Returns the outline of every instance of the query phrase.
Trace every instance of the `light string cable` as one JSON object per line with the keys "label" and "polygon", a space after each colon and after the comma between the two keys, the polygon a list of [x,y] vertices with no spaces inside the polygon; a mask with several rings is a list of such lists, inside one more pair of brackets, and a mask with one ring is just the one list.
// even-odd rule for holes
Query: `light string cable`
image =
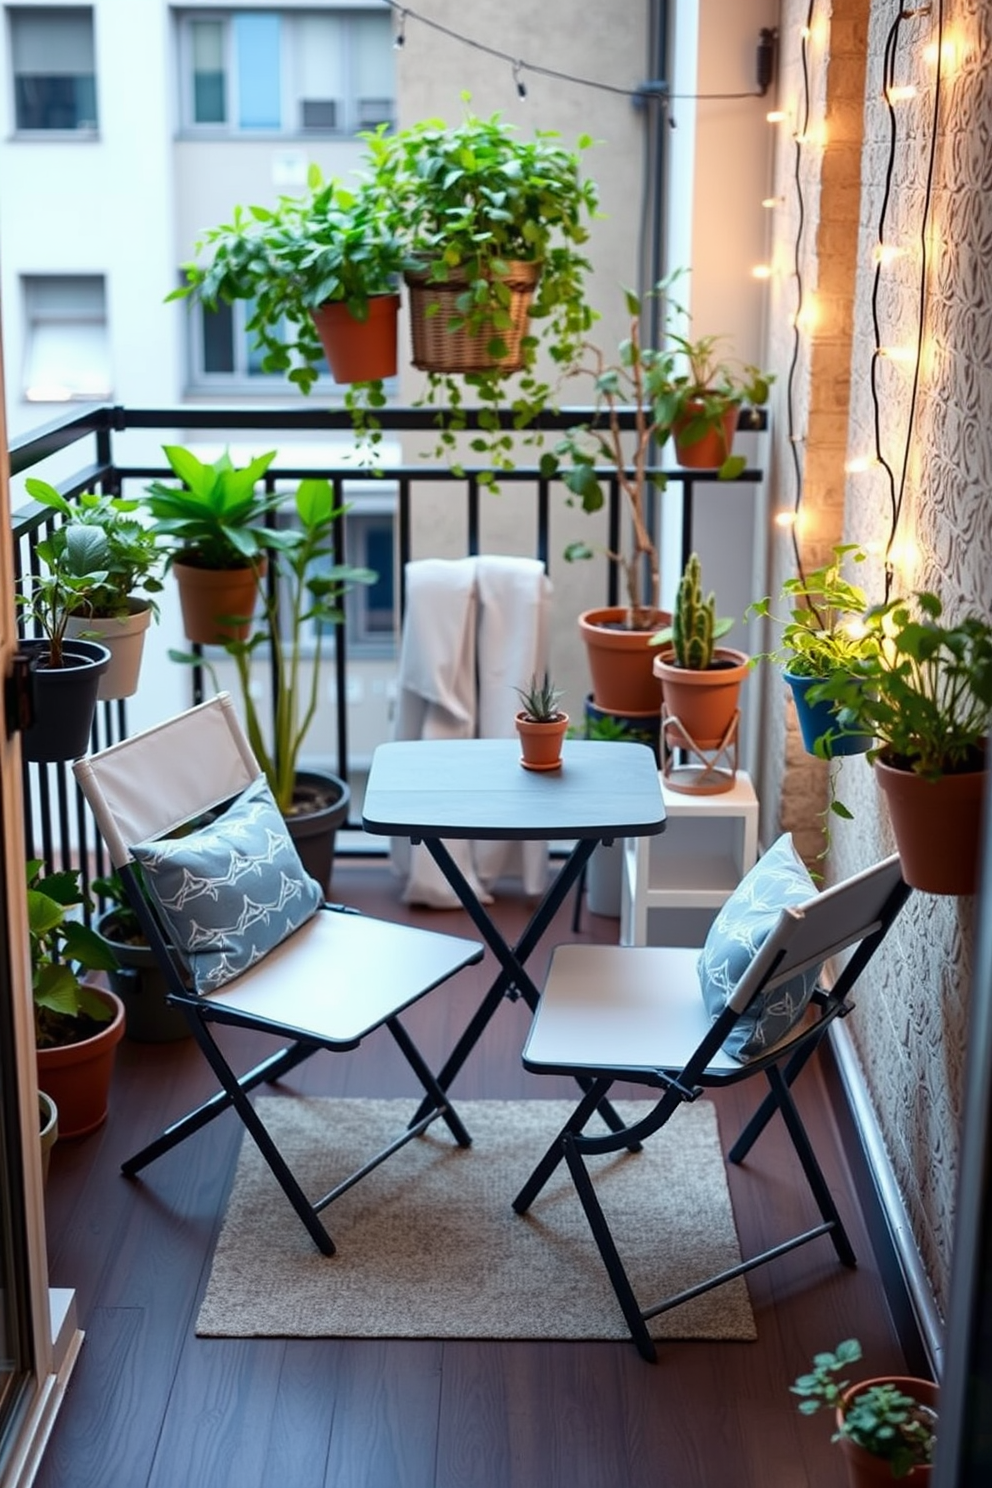
{"label": "light string cable", "polygon": [[870,377],[875,443],[875,458],[886,474],[890,515],[890,528],[884,556],[884,600],[889,601],[894,575],[893,551],[904,501],[920,381],[929,271],[928,234],[939,118],[943,32],[943,0],[935,0],[937,19],[937,59],[934,82],[927,170],[920,230],[920,266],[917,296],[917,318],[915,350],[899,477],[884,455],[881,426],[881,403],[878,386],[878,364],[883,356],[879,308],[879,295],[884,257],[886,219],[892,192],[898,136],[897,119],[893,96],[896,56],[901,28],[906,20],[933,13],[933,4],[908,9],[901,1],[886,40],[883,68],[883,93],[889,113],[889,153],[878,226],[876,261],[871,301],[874,342]]}
{"label": "light string cable", "polygon": [[[802,181],[802,160],[803,144],[807,138],[810,115],[810,84],[808,48],[816,0],[810,0],[802,39],[801,54],[801,67],[803,83],[802,118],[795,131],[794,173],[797,219],[797,228],[794,242],[793,269],[796,288],[796,307],[793,323],[793,343],[787,379],[787,433],[793,469],[795,488],[793,508],[795,517],[798,518],[803,492],[804,470],[799,448],[801,441],[795,430],[795,387],[800,351],[804,289],[802,266],[802,250],[806,221],[806,212]],[[806,582],[798,536],[798,522],[793,520],[791,532],[791,540],[796,571],[800,579]]]}
{"label": "light string cable", "polygon": [[466,35],[395,0],[381,0],[398,15],[396,45],[403,45],[406,39],[406,23],[412,20],[473,50],[505,62],[510,66],[514,85],[520,97],[526,97],[526,88],[521,79],[521,73],[525,72],[633,99],[642,99],[647,91],[658,93],[666,100],[675,99],[686,101],[730,100],[764,96],[759,88],[742,92],[669,94],[666,82],[658,81],[629,88],[594,79],[576,75],[532,62]]}

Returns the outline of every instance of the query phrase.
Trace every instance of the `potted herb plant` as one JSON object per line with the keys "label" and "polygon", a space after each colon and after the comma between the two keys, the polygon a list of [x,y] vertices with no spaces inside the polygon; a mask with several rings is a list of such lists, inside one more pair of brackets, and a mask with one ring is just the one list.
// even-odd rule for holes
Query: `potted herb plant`
{"label": "potted herb plant", "polygon": [[100,678],[97,696],[99,702],[132,696],[137,688],[145,636],[158,607],[153,596],[163,588],[157,573],[164,556],[151,529],[134,515],[140,503],[85,491],[72,503],[47,481],[29,477],[25,487],[34,500],[60,513],[66,521],[51,534],[51,553],[74,580],[91,581],[81,588],[67,621],[66,635],[97,640],[111,651],[111,662]]}
{"label": "potted herb plant", "polygon": [[[335,562],[335,527],[342,514],[328,480],[304,479],[293,497],[298,526],[284,530],[267,583],[258,577],[257,610],[249,633],[242,637],[229,636],[220,643],[234,662],[248,737],[307,869],[326,888],[329,884],[336,828],[347,818],[350,797],[347,784],[331,773],[300,769],[300,754],[317,710],[321,684],[321,665],[327,634],[343,619],[342,599],[349,586],[375,582],[375,571]],[[256,695],[254,664],[261,656],[270,664],[274,715],[270,726]],[[217,681],[211,662],[193,654],[171,651],[173,661],[205,665]]]}
{"label": "potted herb plant", "polygon": [[[718,750],[732,737],[738,715],[740,688],[750,668],[750,659],[744,652],[714,644],[733,627],[733,619],[717,617],[715,594],[703,595],[700,559],[694,552],[689,558],[678,585],[671,625],[661,629],[652,640],[663,648],[652,664],[663,689],[662,734],[678,747],[697,751]],[[711,789],[732,787],[732,773],[710,782]],[[680,788],[676,772],[668,779],[673,788]]]}
{"label": "potted herb plant", "polygon": [[831,561],[807,574],[790,577],[782,585],[782,599],[792,607],[786,619],[775,617],[768,597],[749,605],[745,618],[764,618],[781,625],[780,645],[752,661],[769,660],[781,666],[793,696],[805,749],[814,755],[864,753],[872,744],[871,735],[834,732],[837,716],[830,701],[813,702],[809,694],[834,671],[848,672],[853,661],[874,655],[879,643],[877,634],[865,627],[863,617],[870,603],[863,588],[843,578],[842,562],[864,563],[867,554],[855,544],[835,545]]}
{"label": "potted herb plant", "polygon": [[515,723],[522,750],[521,764],[527,769],[545,771],[561,768],[561,746],[569,725],[569,716],[558,706],[563,693],[546,670],[541,680],[533,676],[528,687],[517,690],[522,705],[516,714]]}
{"label": "potted herb plant", "polygon": [[124,1006],[114,993],[88,984],[79,974],[89,971],[108,972],[117,966],[113,954],[95,932],[72,913],[89,902],[80,887],[78,869],[46,874],[42,860],[32,859],[26,864],[28,921],[39,1085],[54,1101],[59,1113],[59,1135],[64,1138],[82,1136],[96,1129],[106,1119],[115,1048],[124,1032]]}
{"label": "potted herb plant", "polygon": [[151,529],[164,543],[167,569],[172,571],[178,583],[185,633],[190,642],[221,645],[225,640],[242,638],[248,634],[260,576],[264,574],[268,553],[285,545],[286,537],[267,522],[282,502],[274,491],[258,488],[277,451],[254,458],[242,469],[235,468],[227,451],[207,465],[190,450],[177,446],[163,446],[166,458],[182,484],[176,487],[156,480],[148,487],[144,499],[153,519]]}
{"label": "potted herb plant", "polygon": [[344,399],[360,432],[375,431],[375,410],[385,402],[381,380],[396,374],[399,274],[412,263],[405,242],[406,221],[400,205],[367,176],[350,186],[336,179],[325,180],[318,166],[310,164],[306,194],[280,196],[275,206],[236,207],[230,222],[206,231],[194,247],[199,259],[184,265],[185,283],[168,298],[189,298],[211,309],[240,300],[250,306],[246,329],[262,352],[262,370],[281,374],[306,394],[316,382],[325,356],[336,382],[349,385]]}
{"label": "potted herb plant", "polygon": [[884,794],[906,881],[918,889],[941,894],[973,894],[977,881],[982,803],[988,779],[987,740],[992,718],[992,624],[978,615],[966,615],[954,622],[944,621],[942,601],[933,592],[919,591],[909,599],[897,598],[866,610],[864,624],[876,643],[873,652],[855,658],[846,672],[835,671],[817,687],[816,694],[836,709],[837,721],[827,738],[830,747],[847,732],[867,733],[876,741],[866,755]]}
{"label": "potted herb plant", "polygon": [[[595,184],[582,176],[581,155],[592,141],[582,136],[573,151],[563,146],[554,131],[538,131],[527,139],[497,113],[486,119],[468,113],[458,126],[430,118],[390,134],[383,129],[366,137],[374,188],[402,215],[412,266],[405,270],[410,306],[414,365],[428,373],[426,402],[443,410],[441,449],[453,452],[465,423],[462,379],[482,408],[481,431],[471,447],[486,454],[497,469],[511,466],[512,436],[502,430],[499,413],[509,407],[518,426],[532,422],[552,398],[552,388],[534,369],[542,346],[553,364],[565,370],[572,363],[594,318],[585,291],[587,226],[598,208]],[[511,393],[506,379],[520,374]]]}
{"label": "potted herb plant", "polygon": [[71,617],[102,579],[105,571],[93,568],[85,551],[104,551],[105,543],[100,531],[86,529],[73,546],[73,557],[62,551],[56,536],[41,540],[35,550],[43,569],[26,579],[26,588],[14,598],[24,619],[33,623],[42,634],[18,641],[19,650],[28,657],[31,675],[31,717],[22,734],[25,759],[39,763],[58,762],[79,757],[88,747],[100,679],[110,663],[109,648],[93,640],[69,637],[67,633]]}
{"label": "potted herb plant", "polygon": [[811,1372],[801,1375],[790,1388],[799,1398],[799,1410],[803,1415],[815,1414],[822,1406],[834,1411],[836,1427],[832,1440],[839,1443],[845,1458],[850,1488],[879,1488],[895,1479],[904,1479],[912,1486],[929,1484],[936,1437],[938,1391],[936,1385],[925,1379],[895,1376],[864,1380],[852,1384],[836,1377],[862,1357],[861,1344],[854,1338],[840,1343],[835,1351],[815,1355]]}

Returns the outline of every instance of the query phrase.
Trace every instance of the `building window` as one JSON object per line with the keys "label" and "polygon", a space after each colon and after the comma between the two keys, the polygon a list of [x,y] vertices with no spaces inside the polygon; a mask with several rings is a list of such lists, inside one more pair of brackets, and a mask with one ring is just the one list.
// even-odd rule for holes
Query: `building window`
{"label": "building window", "polygon": [[[284,373],[265,372],[262,365],[264,352],[245,327],[251,316],[251,302],[239,301],[229,304],[219,300],[216,309],[209,309],[201,304],[191,305],[189,317],[190,339],[190,386],[219,389],[223,386],[233,392],[255,390],[269,383],[289,389]],[[330,371],[325,359],[321,359],[317,366],[318,375],[330,378]]]}
{"label": "building window", "polygon": [[271,11],[230,11],[208,15],[187,13],[180,18],[183,87],[182,114],[185,125],[196,132],[350,135],[394,120],[395,81],[390,11],[381,10]]}
{"label": "building window", "polygon": [[[356,584],[343,595],[348,655],[367,659],[395,656],[397,627],[395,568],[395,490],[381,491],[371,498],[349,491],[346,484],[343,500],[350,505],[345,520],[345,551],[343,561],[353,566],[371,569],[378,575],[371,585]],[[295,526],[295,512],[290,501],[279,515],[279,525],[288,528]],[[339,631],[336,626],[324,626],[325,650],[333,651]],[[313,565],[315,571],[327,570],[332,562],[328,555]],[[304,655],[308,649],[305,636],[303,642]],[[315,634],[318,622],[313,622]]]}
{"label": "building window", "polygon": [[64,8],[13,8],[9,9],[10,37],[15,109],[15,128],[19,131],[95,131],[97,126],[96,92],[92,9],[88,7]]}
{"label": "building window", "polygon": [[26,329],[23,386],[25,399],[34,402],[60,402],[76,399],[99,401],[111,397],[110,359],[103,275],[58,276],[26,276],[22,279]]}

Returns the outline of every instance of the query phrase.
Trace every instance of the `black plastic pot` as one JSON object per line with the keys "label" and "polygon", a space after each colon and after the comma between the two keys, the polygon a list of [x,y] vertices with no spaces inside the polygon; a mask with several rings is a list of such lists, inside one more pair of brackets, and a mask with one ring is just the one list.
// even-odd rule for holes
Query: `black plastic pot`
{"label": "black plastic pot", "polygon": [[33,762],[46,763],[76,759],[88,750],[100,679],[110,662],[110,652],[107,647],[89,640],[73,639],[64,641],[65,666],[54,669],[45,664],[50,649],[46,640],[21,640],[18,648],[30,657],[33,721],[22,736],[25,759]]}
{"label": "black plastic pot", "polygon": [[329,772],[311,770],[297,772],[294,796],[294,811],[286,817],[287,827],[305,868],[327,893],[330,887],[337,829],[347,821],[350,805],[350,789],[344,781]]}
{"label": "black plastic pot", "polygon": [[110,946],[119,964],[119,969],[108,973],[112,989],[120,998],[125,1007],[126,1037],[137,1042],[169,1042],[190,1036],[191,1030],[181,1010],[167,1002],[167,981],[149,945],[126,940],[116,921],[117,910],[110,910],[96,921],[94,929]]}

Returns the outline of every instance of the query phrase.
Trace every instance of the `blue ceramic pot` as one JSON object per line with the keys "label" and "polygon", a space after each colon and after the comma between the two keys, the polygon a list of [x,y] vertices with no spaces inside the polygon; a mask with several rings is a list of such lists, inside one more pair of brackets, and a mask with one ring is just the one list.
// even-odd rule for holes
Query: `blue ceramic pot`
{"label": "blue ceramic pot", "polygon": [[[816,754],[816,741],[836,726],[836,717],[833,704],[828,700],[810,703],[806,693],[824,679],[797,675],[786,670],[783,674],[793,693],[803,743],[809,753]],[[830,750],[831,756],[843,756],[867,752],[874,742],[872,736],[858,733],[852,733],[832,739]]]}

